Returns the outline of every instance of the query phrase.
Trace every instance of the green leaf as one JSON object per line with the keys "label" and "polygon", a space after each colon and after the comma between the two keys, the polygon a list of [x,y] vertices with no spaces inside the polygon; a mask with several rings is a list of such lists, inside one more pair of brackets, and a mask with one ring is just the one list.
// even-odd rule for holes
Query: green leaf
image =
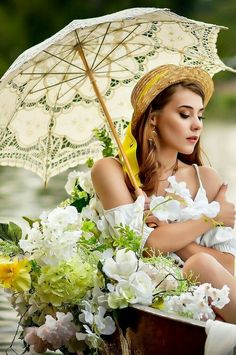
{"label": "green leaf", "polygon": [[71,205],[72,206],[76,207],[77,211],[80,213],[84,207],[88,205],[88,203],[86,199],[82,198],[83,199],[79,199],[72,202]]}
{"label": "green leaf", "polygon": [[9,222],[8,229],[9,233],[11,237],[11,240],[16,242],[17,243],[18,243],[22,236],[22,230],[19,226],[12,222]]}
{"label": "green leaf", "polygon": [[137,235],[133,229],[131,229],[128,225],[124,226],[121,224],[117,226],[114,227],[119,230],[119,236],[116,236],[113,241],[113,246],[119,248],[126,248],[127,250],[131,250],[138,253],[141,249],[141,236]]}
{"label": "green leaf", "polygon": [[5,241],[8,241],[9,240],[8,235],[8,224],[2,223],[0,223],[0,238]]}
{"label": "green leaf", "polygon": [[18,255],[21,251],[21,249],[13,242],[6,241],[0,240],[0,255],[14,257],[12,256]]}
{"label": "green leaf", "polygon": [[102,145],[104,148],[102,152],[104,157],[114,156],[115,154],[115,148],[113,144],[112,140],[109,135],[109,133],[105,128],[97,129],[97,128],[93,130],[95,136],[101,143],[102,141]]}
{"label": "green leaf", "polygon": [[94,162],[93,157],[92,159],[91,157],[87,159],[86,164],[88,167],[88,168],[92,168],[93,164],[94,166]]}
{"label": "green leaf", "polygon": [[4,240],[2,241],[7,241],[12,242],[16,244],[18,244],[18,243],[22,236],[22,231],[20,227],[14,223],[13,222],[9,222],[9,224],[0,224],[0,239]]}
{"label": "green leaf", "polygon": [[32,228],[33,224],[36,222],[40,222],[40,219],[37,219],[33,220],[25,216],[21,217],[28,223],[31,228]]}

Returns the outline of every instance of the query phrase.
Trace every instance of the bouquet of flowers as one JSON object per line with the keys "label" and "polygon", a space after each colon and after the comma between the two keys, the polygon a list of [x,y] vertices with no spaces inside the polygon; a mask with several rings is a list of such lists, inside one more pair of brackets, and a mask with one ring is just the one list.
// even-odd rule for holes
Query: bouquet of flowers
{"label": "bouquet of flowers", "polygon": [[[98,202],[94,195],[89,169],[85,172],[71,172],[65,187],[70,197],[54,210],[42,213],[37,221],[27,220],[29,225],[25,234],[15,223],[0,224],[0,284],[8,293],[10,302],[19,315],[19,323],[22,328],[21,336],[24,342],[25,350],[34,353],[45,353],[48,349],[54,351],[59,350],[65,354],[75,354],[79,352],[86,354],[101,353],[107,337],[115,332],[117,323],[115,310],[127,307],[133,304],[139,304],[158,307],[170,312],[201,320],[214,319],[215,315],[211,306],[222,307],[229,302],[227,285],[220,290],[214,289],[209,283],[198,286],[183,277],[181,270],[169,256],[150,254],[144,258],[141,243],[142,235],[127,225],[116,225],[116,233],[112,233],[102,213]],[[173,221],[179,218],[186,219],[186,213],[190,213],[192,218],[197,215],[198,206],[191,203],[184,186],[171,181],[169,194],[176,194],[180,198],[176,200],[167,196],[153,201],[152,209],[160,219]],[[185,215],[180,207],[183,200],[187,201]]]}

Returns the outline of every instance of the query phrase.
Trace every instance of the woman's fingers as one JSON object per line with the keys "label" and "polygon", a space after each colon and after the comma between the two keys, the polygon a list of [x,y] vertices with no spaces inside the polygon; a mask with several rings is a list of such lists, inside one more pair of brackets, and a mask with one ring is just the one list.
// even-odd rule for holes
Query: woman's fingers
{"label": "woman's fingers", "polygon": [[164,224],[166,224],[166,222],[165,221],[161,221],[156,217],[152,214],[151,213],[150,211],[145,211],[150,213],[146,213],[145,222],[149,227],[155,228]]}

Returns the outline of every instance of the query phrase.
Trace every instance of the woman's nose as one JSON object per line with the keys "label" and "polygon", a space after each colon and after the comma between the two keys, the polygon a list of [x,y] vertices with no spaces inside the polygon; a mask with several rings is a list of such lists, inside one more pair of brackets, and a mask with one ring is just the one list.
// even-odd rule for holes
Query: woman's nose
{"label": "woman's nose", "polygon": [[192,130],[200,130],[202,127],[202,122],[198,117],[193,119],[192,124],[191,126]]}

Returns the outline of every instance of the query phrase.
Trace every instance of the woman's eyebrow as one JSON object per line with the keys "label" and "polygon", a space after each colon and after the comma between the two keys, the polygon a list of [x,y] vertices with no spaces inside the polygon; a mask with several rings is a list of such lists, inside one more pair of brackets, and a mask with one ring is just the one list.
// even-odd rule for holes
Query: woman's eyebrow
{"label": "woman's eyebrow", "polygon": [[[178,108],[184,108],[182,107],[187,108],[193,110],[195,109],[191,106],[187,105],[180,105],[182,106],[178,106]],[[200,112],[204,111],[204,107],[203,106],[200,110],[199,108],[199,112]]]}

